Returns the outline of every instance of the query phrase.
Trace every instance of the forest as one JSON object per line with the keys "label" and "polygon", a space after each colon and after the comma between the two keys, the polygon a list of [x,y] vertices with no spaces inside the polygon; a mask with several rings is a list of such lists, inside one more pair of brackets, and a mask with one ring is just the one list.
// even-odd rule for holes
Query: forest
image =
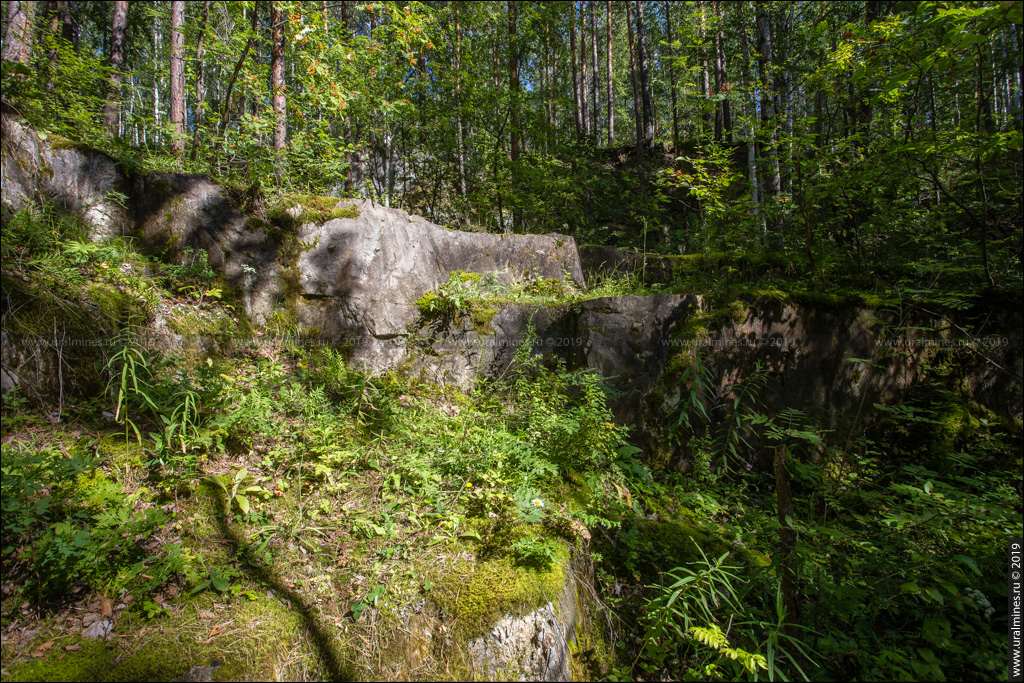
{"label": "forest", "polygon": [[2,521],[0,560],[0,680],[990,680],[1008,675],[1008,544],[1024,534],[1022,475],[1024,170],[1022,1],[445,1],[5,0],[2,4]]}

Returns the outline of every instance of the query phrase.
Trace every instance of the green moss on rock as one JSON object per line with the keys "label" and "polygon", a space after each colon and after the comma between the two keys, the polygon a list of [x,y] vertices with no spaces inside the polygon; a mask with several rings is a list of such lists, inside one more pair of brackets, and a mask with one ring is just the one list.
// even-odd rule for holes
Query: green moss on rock
{"label": "green moss on rock", "polygon": [[287,232],[296,232],[301,225],[309,223],[323,223],[333,219],[344,218],[353,219],[359,217],[359,212],[356,207],[339,198],[297,194],[286,194],[283,199],[267,211],[268,220],[271,225]]}
{"label": "green moss on rock", "polygon": [[507,558],[473,562],[464,561],[448,570],[433,599],[441,611],[454,625],[455,634],[467,640],[486,631],[505,615],[517,613],[524,614],[536,609],[549,601],[556,602],[566,582],[565,558],[561,557],[546,570],[516,566]]}

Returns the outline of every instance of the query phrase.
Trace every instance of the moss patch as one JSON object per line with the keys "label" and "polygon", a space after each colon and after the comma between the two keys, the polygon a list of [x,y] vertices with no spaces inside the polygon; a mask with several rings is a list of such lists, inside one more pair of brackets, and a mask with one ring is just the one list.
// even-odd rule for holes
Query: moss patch
{"label": "moss patch", "polygon": [[353,206],[340,198],[297,194],[287,194],[281,201],[267,211],[267,216],[270,224],[286,231],[292,232],[297,231],[300,226],[307,223],[323,223],[333,219],[345,218],[352,219],[359,217],[359,211]]}
{"label": "moss patch", "polygon": [[453,624],[453,631],[462,638],[469,639],[484,632],[505,615],[514,613],[525,614],[550,601],[556,602],[566,580],[564,556],[545,570],[541,570],[514,566],[508,558],[502,558],[474,563],[463,562],[450,568],[434,598],[439,609]]}
{"label": "moss patch", "polygon": [[484,335],[488,335],[493,333],[492,320],[499,310],[498,306],[488,305],[473,305],[470,315],[471,327],[475,332]]}
{"label": "moss patch", "polygon": [[197,598],[182,606],[173,617],[154,620],[145,635],[108,642],[83,640],[76,636],[64,637],[42,657],[30,659],[5,658],[6,681],[167,681],[181,675],[195,665],[208,665],[214,659],[224,664],[216,672],[213,680],[276,680],[281,674],[282,664],[298,655],[312,661],[313,655],[303,644],[301,617],[274,600],[257,595],[256,600],[235,602],[213,614],[209,599]]}
{"label": "moss patch", "polygon": [[104,153],[80,141],[75,141],[55,133],[49,133],[46,142],[48,142],[51,149],[55,151],[66,150],[73,150],[85,155],[96,154],[102,154]]}

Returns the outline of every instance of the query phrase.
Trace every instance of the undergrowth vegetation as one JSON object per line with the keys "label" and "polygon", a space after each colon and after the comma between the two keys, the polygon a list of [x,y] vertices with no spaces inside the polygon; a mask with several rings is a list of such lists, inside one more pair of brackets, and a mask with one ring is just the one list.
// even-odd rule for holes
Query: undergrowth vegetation
{"label": "undergrowth vegetation", "polygon": [[[854,421],[836,425],[815,409],[768,411],[763,394],[772,375],[758,364],[739,382],[724,386],[710,360],[691,348],[670,361],[677,392],[660,437],[682,460],[669,462],[638,449],[636,434],[613,420],[605,378],[532,353],[536,340],[531,329],[506,370],[462,393],[398,374],[371,377],[350,367],[343,349],[304,343],[297,325],[275,317],[255,345],[203,252],[182,251],[176,264],[136,252],[130,241],[85,242],[80,225],[50,209],[16,214],[3,227],[4,335],[29,335],[57,358],[56,405],[20,388],[4,401],[2,450],[3,630],[23,635],[3,642],[5,681],[50,677],[65,664],[80,678],[174,678],[211,653],[222,653],[226,678],[467,677],[474,674],[466,646],[504,616],[534,611],[574,585],[587,622],[572,645],[574,675],[612,680],[850,679],[935,680],[997,677],[1005,663],[1005,538],[1021,532],[1020,425],[991,413],[956,382],[958,355],[936,358],[921,389],[904,403],[873,405]],[[576,289],[557,279],[502,284],[494,277],[459,271],[418,302],[423,316],[485,324],[501,304],[571,304],[593,296],[662,291],[633,274]],[[172,350],[150,342],[160,316],[207,322],[194,345]],[[116,622],[126,656],[102,670],[84,665],[122,656],[108,640],[81,640],[106,619]],[[690,320],[689,333],[747,314],[744,303]],[[88,334],[107,334],[103,345],[76,347],[59,341]],[[196,650],[176,650],[174,638],[194,638]],[[424,642],[409,635],[413,624],[432,633]],[[219,335],[240,342],[235,346],[203,342]]]}

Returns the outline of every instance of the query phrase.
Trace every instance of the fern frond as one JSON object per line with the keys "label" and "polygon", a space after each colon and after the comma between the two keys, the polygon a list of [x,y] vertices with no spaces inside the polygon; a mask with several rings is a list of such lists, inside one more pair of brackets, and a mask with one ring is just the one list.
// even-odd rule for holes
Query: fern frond
{"label": "fern frond", "polygon": [[717,650],[723,648],[727,643],[727,639],[725,635],[717,625],[713,624],[706,628],[694,626],[689,629],[689,631],[695,640],[707,646]]}

